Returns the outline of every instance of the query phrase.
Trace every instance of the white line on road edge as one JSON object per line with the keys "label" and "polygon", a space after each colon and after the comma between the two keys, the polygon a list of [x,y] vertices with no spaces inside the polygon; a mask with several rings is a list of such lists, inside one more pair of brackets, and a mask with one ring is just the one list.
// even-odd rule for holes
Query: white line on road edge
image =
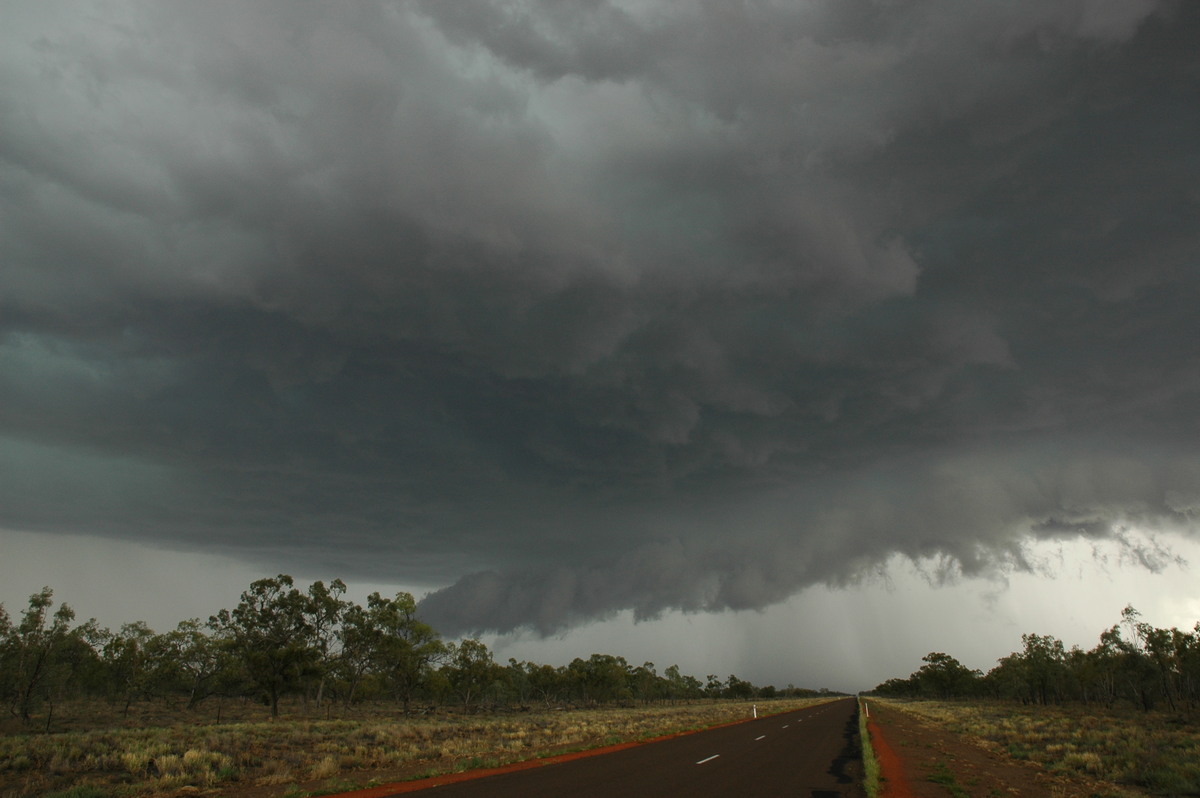
{"label": "white line on road edge", "polygon": [[717,754],[704,759],[697,762],[694,764],[700,765],[715,759],[721,755]]}

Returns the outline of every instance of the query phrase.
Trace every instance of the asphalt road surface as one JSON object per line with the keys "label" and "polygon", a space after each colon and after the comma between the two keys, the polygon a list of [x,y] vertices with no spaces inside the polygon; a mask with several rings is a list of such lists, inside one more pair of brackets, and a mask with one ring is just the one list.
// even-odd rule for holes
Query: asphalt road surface
{"label": "asphalt road surface", "polygon": [[857,761],[855,699],[848,699],[588,758],[431,788],[430,795],[451,798],[560,798],[642,798],[652,796],[722,797],[791,796],[822,798],[863,795],[851,767]]}

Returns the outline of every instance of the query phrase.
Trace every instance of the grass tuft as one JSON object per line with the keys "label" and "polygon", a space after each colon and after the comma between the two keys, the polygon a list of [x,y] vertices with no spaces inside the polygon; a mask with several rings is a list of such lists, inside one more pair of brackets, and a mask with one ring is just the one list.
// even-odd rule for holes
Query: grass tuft
{"label": "grass tuft", "polygon": [[938,762],[935,766],[934,771],[928,776],[929,781],[939,784],[945,787],[954,798],[970,798],[969,794],[958,784],[955,776],[944,763]]}

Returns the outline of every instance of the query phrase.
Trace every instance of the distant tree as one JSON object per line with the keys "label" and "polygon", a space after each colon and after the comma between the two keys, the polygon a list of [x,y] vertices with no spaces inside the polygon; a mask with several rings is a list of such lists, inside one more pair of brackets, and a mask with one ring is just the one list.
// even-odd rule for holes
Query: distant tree
{"label": "distant tree", "polygon": [[545,664],[524,663],[524,669],[526,673],[531,694],[548,707],[564,700],[568,693],[569,679],[564,669]]}
{"label": "distant tree", "polygon": [[956,658],[941,652],[931,652],[922,658],[925,663],[913,676],[922,693],[940,698],[961,697],[974,693],[976,683],[982,674],[965,667]]}
{"label": "distant tree", "polygon": [[1048,635],[1024,634],[1022,638],[1024,649],[1022,657],[1024,663],[1030,698],[1037,703],[1045,704],[1062,701],[1067,674],[1065,649],[1061,640]]}
{"label": "distant tree", "polygon": [[218,635],[220,629],[194,618],[180,622],[175,629],[160,636],[157,650],[161,653],[157,666],[162,678],[174,683],[178,689],[187,695],[186,709],[192,710],[202,701],[214,695],[236,689],[239,675],[234,640]]}
{"label": "distant tree", "polygon": [[628,681],[630,687],[635,698],[645,705],[664,698],[666,693],[664,681],[657,675],[654,663],[648,661],[630,671]]}
{"label": "distant tree", "polygon": [[106,667],[110,698],[122,703],[122,714],[126,717],[133,702],[152,693],[155,673],[155,656],[158,645],[157,636],[143,621],[123,625],[119,632],[108,637],[103,646],[102,658]]}
{"label": "distant tree", "polygon": [[731,674],[726,681],[723,693],[725,697],[742,700],[746,700],[754,697],[756,690],[754,686],[751,682],[741,679],[735,675]]}
{"label": "distant tree", "polygon": [[530,677],[530,670],[531,664],[510,658],[508,664],[504,669],[504,680],[508,688],[510,698],[521,706],[525,706],[529,704],[533,696],[533,689]]}
{"label": "distant tree", "polygon": [[586,660],[577,658],[568,665],[573,684],[582,703],[603,703],[616,700],[629,700],[632,696],[628,681],[629,667],[624,657],[594,653]]}
{"label": "distant tree", "polygon": [[271,709],[271,717],[278,717],[279,700],[282,696],[299,688],[314,670],[315,653],[308,598],[295,588],[292,577],[282,574],[276,577],[254,581],[241,595],[241,601],[233,611],[223,610],[211,619],[215,627],[229,636],[232,648],[251,682],[260,690]]}
{"label": "distant tree", "polygon": [[699,679],[691,675],[683,675],[680,681],[682,689],[682,695],[687,698],[699,698],[703,696],[704,688]]}
{"label": "distant tree", "polygon": [[485,644],[476,639],[466,638],[456,645],[449,646],[446,664],[442,670],[449,688],[459,699],[468,713],[472,712],[476,703],[498,676],[499,667],[494,662],[490,651]]}
{"label": "distant tree", "polygon": [[919,686],[916,682],[915,678],[891,678],[876,686],[871,692],[882,696],[893,697],[909,697],[916,696],[919,692]]}
{"label": "distant tree", "polygon": [[1087,653],[1089,672],[1093,674],[1099,697],[1105,704],[1110,706],[1120,697],[1122,661],[1126,654],[1126,646],[1120,635],[1119,627],[1115,625],[1100,634],[1099,643]]}

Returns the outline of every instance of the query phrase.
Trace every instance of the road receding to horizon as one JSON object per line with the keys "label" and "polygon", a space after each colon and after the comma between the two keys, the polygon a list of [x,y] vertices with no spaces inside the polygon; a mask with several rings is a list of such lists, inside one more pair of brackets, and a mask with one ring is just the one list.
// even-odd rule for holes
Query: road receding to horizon
{"label": "road receding to horizon", "polygon": [[548,766],[511,771],[453,783],[441,779],[369,790],[372,798],[385,798],[436,786],[438,795],[453,798],[531,798],[570,795],[574,798],[595,798],[682,795],[695,796],[765,796],[794,795],[821,798],[862,795],[857,769],[855,700],[848,698],[735,724]]}

